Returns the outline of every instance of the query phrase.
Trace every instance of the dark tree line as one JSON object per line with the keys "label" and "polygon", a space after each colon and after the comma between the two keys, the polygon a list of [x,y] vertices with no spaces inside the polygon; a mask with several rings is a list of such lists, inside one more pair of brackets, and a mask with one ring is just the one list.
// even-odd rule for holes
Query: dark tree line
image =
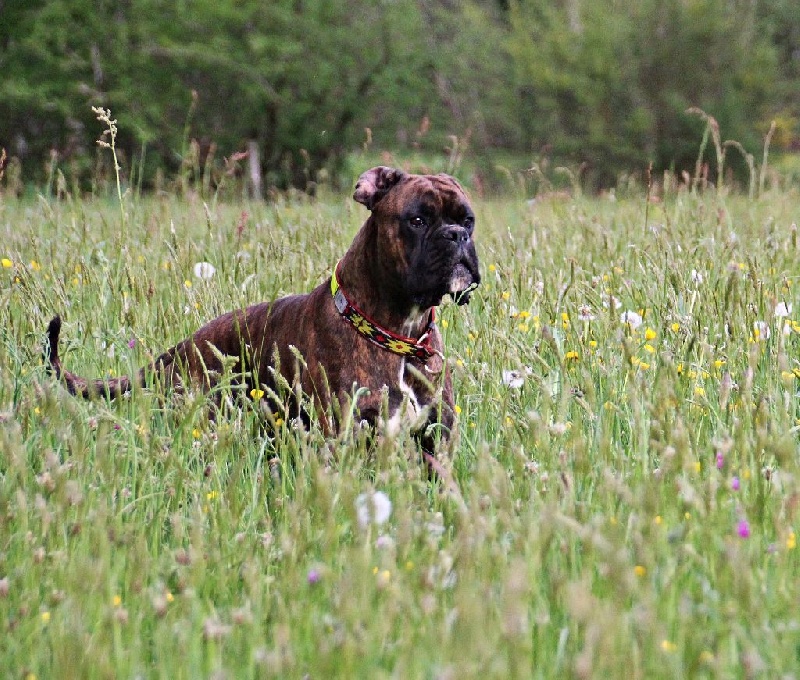
{"label": "dark tree line", "polygon": [[771,121],[777,121],[774,143],[787,149],[797,144],[796,121],[800,110],[800,4],[793,0],[473,0],[240,0],[225,2],[206,0],[0,0],[0,141],[25,179],[42,182],[57,166],[78,183],[96,174],[96,140],[102,130],[90,107],[108,107],[119,121],[118,148],[126,171],[151,186],[160,173],[172,176],[189,167],[216,165],[244,148],[256,149],[267,186],[302,186],[326,176],[334,181],[349,153],[370,139],[374,149],[418,148],[436,153],[457,143],[489,166],[497,154],[569,164],[595,186],[612,184],[621,171],[693,169],[706,122],[686,110],[698,107],[717,120],[725,138],[738,140],[749,153],[758,154]]}

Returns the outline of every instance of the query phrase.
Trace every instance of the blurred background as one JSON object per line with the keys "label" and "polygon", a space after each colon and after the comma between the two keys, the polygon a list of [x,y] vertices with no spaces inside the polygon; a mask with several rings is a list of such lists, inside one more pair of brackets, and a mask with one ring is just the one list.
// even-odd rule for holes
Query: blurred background
{"label": "blurred background", "polygon": [[800,145],[800,2],[794,0],[334,0],[0,0],[0,146],[7,151],[4,181],[8,192],[23,193],[32,185],[55,187],[56,179],[70,192],[96,191],[113,170],[108,152],[95,144],[104,128],[90,107],[107,107],[118,122],[116,145],[125,184],[144,190],[169,188],[176,181],[211,190],[227,177],[238,177],[257,196],[292,187],[311,192],[321,185],[346,186],[365,164],[412,159],[417,166],[456,171],[480,194],[501,190],[518,172],[556,187],[560,167],[563,180],[593,192],[644,176],[651,163],[655,173],[696,174],[699,154],[712,175],[717,162],[708,115],[718,123],[720,139],[739,143],[724,147],[731,180],[747,184],[748,153],[760,163],[766,138],[770,134],[770,162],[786,176],[794,177]]}

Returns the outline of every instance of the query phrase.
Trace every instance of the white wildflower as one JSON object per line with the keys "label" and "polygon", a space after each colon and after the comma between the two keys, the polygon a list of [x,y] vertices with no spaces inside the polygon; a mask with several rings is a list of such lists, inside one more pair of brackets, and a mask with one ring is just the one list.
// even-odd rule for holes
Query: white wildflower
{"label": "white wildflower", "polygon": [[388,520],[391,514],[392,508],[392,503],[388,496],[382,491],[377,491],[370,493],[363,493],[358,496],[355,503],[356,507],[358,521],[361,527],[367,527],[371,522],[378,526],[385,524]]}
{"label": "white wildflower", "polygon": [[594,321],[596,317],[592,312],[591,308],[588,304],[584,304],[579,307],[578,314],[578,318],[580,321],[587,322]]}
{"label": "white wildflower", "polygon": [[776,306],[774,312],[774,316],[779,318],[783,318],[791,316],[793,308],[793,306],[791,303],[779,302]]}
{"label": "white wildflower", "polygon": [[193,272],[195,277],[202,280],[209,280],[214,276],[216,269],[213,265],[207,262],[199,262],[194,265]]}
{"label": "white wildflower", "polygon": [[640,327],[643,321],[642,316],[636,312],[629,310],[624,312],[623,312],[620,318],[621,323],[628,324],[633,332]]}
{"label": "white wildflower", "polygon": [[693,268],[690,275],[692,282],[698,285],[702,284],[704,280],[704,274]]}
{"label": "white wildflower", "polygon": [[502,375],[503,384],[513,389],[520,389],[524,383],[525,378],[523,372],[518,370],[503,370]]}

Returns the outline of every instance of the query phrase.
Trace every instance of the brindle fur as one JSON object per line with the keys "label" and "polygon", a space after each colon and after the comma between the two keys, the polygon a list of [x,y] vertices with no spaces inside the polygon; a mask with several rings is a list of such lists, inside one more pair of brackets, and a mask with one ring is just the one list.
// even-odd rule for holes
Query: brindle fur
{"label": "brindle fur", "polygon": [[[101,394],[113,399],[155,377],[160,384],[181,390],[187,380],[207,388],[213,386],[223,368],[219,354],[236,358],[233,374],[242,374],[248,393],[252,387],[264,388],[268,395],[276,387],[273,371],[276,355],[282,377],[311,397],[326,429],[336,429],[336,414],[349,408],[354,386],[368,389],[357,401],[360,418],[375,426],[385,414],[390,420],[408,397],[408,388],[425,415],[423,425],[438,421],[449,431],[454,421],[452,382],[442,359],[444,347],[438,327],[432,331],[431,347],[437,351],[425,364],[390,353],[363,338],[340,316],[333,303],[329,278],[310,293],[294,295],[224,314],[200,328],[194,335],[172,347],[135,375],[106,380],[81,378],[63,368],[57,351],[61,320],[56,316],[48,326],[49,364],[71,393],[88,399]],[[429,308],[438,304],[447,292],[454,268],[460,264],[476,286],[480,279],[472,232],[472,210],[461,186],[448,175],[413,175],[381,166],[362,174],[353,197],[372,211],[342,259],[339,274],[340,285],[363,312],[385,328],[403,336],[419,337],[427,328]],[[424,229],[411,225],[410,219],[421,214],[427,223]],[[303,356],[304,365],[299,362],[290,347]],[[385,399],[389,413],[382,413]],[[466,301],[468,290],[459,302]]]}

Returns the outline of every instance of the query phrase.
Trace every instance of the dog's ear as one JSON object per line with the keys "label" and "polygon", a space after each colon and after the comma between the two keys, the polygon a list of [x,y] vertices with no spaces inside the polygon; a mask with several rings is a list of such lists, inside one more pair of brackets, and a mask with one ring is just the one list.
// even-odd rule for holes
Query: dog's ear
{"label": "dog's ear", "polygon": [[405,177],[405,173],[401,170],[383,166],[377,166],[363,173],[357,182],[353,196],[354,200],[364,205],[370,210],[387,194],[389,190]]}

